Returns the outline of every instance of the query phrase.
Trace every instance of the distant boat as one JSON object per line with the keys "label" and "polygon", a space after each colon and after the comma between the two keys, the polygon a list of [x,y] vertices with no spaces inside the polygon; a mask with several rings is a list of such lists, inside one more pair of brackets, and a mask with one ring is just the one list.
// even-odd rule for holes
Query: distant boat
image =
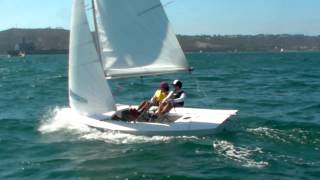
{"label": "distant boat", "polygon": [[11,56],[20,56],[20,57],[27,54],[29,55],[44,54],[68,54],[68,50],[64,49],[36,49],[36,48],[35,44],[31,41],[32,42],[27,42],[26,38],[22,38],[22,42],[15,44],[14,49],[15,50],[11,50],[7,51],[7,54]]}
{"label": "distant boat", "polygon": [[17,50],[13,50],[15,51],[8,51],[7,53],[9,58],[12,57],[25,57],[26,55],[27,54],[23,51]]}
{"label": "distant boat", "polygon": [[148,76],[190,71],[190,68],[183,52],[165,14],[163,7],[160,0],[143,0],[139,1],[125,0],[93,0],[93,16],[94,26],[97,32],[97,41],[95,41],[90,31],[85,8],[84,0],[74,0],[73,5],[71,25],[69,63],[69,96],[70,110],[79,122],[95,128],[109,131],[117,131],[125,133],[141,135],[206,135],[215,133],[216,128],[223,123],[231,116],[236,114],[237,110],[222,110],[204,109],[184,107],[176,108],[165,115],[160,122],[142,122],[138,121],[130,115],[129,105],[124,105],[116,104],[106,79],[112,79],[138,76]]}
{"label": "distant boat", "polygon": [[20,56],[21,52],[25,54],[25,55],[29,54],[27,55],[33,55],[50,54],[68,54],[68,50],[60,50],[51,49],[47,50],[25,50],[27,51],[13,50],[7,51],[7,54],[11,56]]}
{"label": "distant boat", "polygon": [[26,55],[26,53],[22,51],[20,51],[18,55],[20,57],[25,57]]}

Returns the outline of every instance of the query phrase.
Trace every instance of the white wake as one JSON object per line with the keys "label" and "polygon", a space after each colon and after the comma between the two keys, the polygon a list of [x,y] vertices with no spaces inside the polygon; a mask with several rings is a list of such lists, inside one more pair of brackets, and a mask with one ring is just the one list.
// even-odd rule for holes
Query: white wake
{"label": "white wake", "polygon": [[75,135],[80,139],[93,140],[103,141],[107,143],[120,144],[127,144],[148,143],[150,142],[155,143],[168,142],[175,139],[180,138],[184,139],[195,138],[193,137],[180,137],[158,136],[151,136],[153,137],[145,136],[138,136],[126,134],[118,132],[103,132],[93,128],[87,126],[78,122],[76,117],[72,114],[74,114],[70,108],[61,108],[57,107],[53,109],[48,111],[43,117],[40,123],[40,127],[37,129],[43,134],[52,134],[61,132],[65,132],[70,134]]}

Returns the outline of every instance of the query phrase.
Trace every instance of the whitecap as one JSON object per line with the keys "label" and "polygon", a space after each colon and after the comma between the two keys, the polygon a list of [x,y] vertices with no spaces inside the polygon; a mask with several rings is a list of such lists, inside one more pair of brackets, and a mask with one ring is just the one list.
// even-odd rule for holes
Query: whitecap
{"label": "whitecap", "polygon": [[274,139],[280,141],[284,143],[288,143],[287,138],[284,137],[287,136],[284,132],[281,132],[281,130],[278,130],[265,127],[257,127],[259,128],[255,128],[247,129],[247,132],[249,132],[261,137],[267,137],[271,139]]}
{"label": "whitecap", "polygon": [[215,140],[213,143],[214,152],[226,158],[237,162],[242,164],[242,166],[247,167],[263,168],[269,165],[269,163],[264,161],[257,161],[253,159],[249,158],[255,154],[262,154],[264,153],[261,148],[258,147],[251,149],[247,147],[237,147],[231,143],[226,141]]}
{"label": "whitecap", "polygon": [[266,127],[260,127],[256,128],[251,128],[246,130],[246,131],[255,135],[258,137],[267,138],[269,138],[273,140],[279,141],[283,143],[289,144],[293,143],[304,144],[312,144],[317,145],[319,140],[318,138],[310,138],[313,136],[318,137],[317,136],[318,132],[317,132],[313,135],[313,132],[308,131],[297,128],[285,130],[268,128]]}

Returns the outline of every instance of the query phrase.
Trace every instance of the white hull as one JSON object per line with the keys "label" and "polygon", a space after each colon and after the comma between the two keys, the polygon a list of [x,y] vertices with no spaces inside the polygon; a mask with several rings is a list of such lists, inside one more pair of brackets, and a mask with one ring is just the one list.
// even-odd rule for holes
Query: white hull
{"label": "white hull", "polygon": [[[216,132],[218,126],[225,122],[229,117],[236,114],[237,110],[215,110],[207,109],[185,108],[175,108],[170,111],[166,116],[167,118],[174,117],[176,120],[173,122],[164,122],[160,123],[152,122],[127,121],[115,120],[110,120],[110,116],[107,114],[102,115],[99,117],[89,117],[75,113],[79,122],[80,122],[88,126],[96,128],[103,131],[112,131],[125,133],[139,135],[146,135],[151,136],[155,135],[166,136],[172,136],[193,135],[197,136],[213,134]],[[119,112],[129,108],[129,106],[123,105],[116,105]]]}

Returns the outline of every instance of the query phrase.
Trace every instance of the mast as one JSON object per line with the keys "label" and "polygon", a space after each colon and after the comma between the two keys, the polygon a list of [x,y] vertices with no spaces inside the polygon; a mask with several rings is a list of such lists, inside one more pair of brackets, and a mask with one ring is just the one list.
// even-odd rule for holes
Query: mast
{"label": "mast", "polygon": [[[100,45],[99,36],[97,25],[96,13],[96,9],[95,5],[94,0],[92,0],[93,12],[94,28],[95,35],[94,37],[96,41],[95,42],[96,47],[100,63],[101,63],[101,66],[104,70],[104,65],[102,60],[101,49]],[[106,76],[106,75],[105,71],[103,71],[105,76]]]}

